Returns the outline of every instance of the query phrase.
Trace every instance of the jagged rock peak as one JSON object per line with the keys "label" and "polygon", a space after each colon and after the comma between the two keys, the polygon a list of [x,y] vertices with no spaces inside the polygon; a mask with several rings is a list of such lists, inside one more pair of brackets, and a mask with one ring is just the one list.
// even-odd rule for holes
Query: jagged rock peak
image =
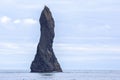
{"label": "jagged rock peak", "polygon": [[46,17],[49,16],[50,17],[51,16],[52,17],[51,13],[48,7],[46,6],[45,6],[42,12],[43,15],[44,13]]}
{"label": "jagged rock peak", "polygon": [[41,33],[40,40],[37,47],[37,51],[34,59],[32,63],[30,69],[31,67],[31,72],[54,72],[52,71],[62,72],[62,70],[59,64],[55,55],[52,47],[53,43],[54,35],[55,37],[54,29],[55,25],[54,20],[50,11],[48,7],[46,6],[45,6],[42,12],[39,20],[41,27]]}

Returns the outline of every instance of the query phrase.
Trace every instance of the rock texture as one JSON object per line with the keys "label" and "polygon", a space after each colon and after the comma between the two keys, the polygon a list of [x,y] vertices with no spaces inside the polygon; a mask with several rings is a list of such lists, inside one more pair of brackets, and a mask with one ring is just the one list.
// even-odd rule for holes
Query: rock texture
{"label": "rock texture", "polygon": [[62,72],[62,70],[53,51],[52,44],[53,46],[53,40],[55,35],[54,30],[55,25],[54,24],[54,20],[50,11],[48,7],[46,6],[45,5],[43,12],[42,10],[41,16],[39,20],[41,27],[41,35],[40,40],[37,47],[37,52],[33,61],[31,65],[31,72],[54,72],[52,71]]}

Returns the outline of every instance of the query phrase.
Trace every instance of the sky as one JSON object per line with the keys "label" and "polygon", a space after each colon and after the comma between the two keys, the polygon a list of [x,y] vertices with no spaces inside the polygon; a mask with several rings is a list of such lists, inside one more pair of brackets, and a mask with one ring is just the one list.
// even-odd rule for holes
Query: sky
{"label": "sky", "polygon": [[54,47],[54,52],[63,70],[120,70],[120,32],[120,0],[51,0],[53,1],[47,0],[0,0],[0,70],[23,70],[30,71],[30,67],[32,60],[33,60],[36,53],[36,48],[39,41],[40,35],[40,30],[39,19],[41,12],[43,9],[46,4],[50,9],[54,18],[55,22],[55,35],[53,49]]}

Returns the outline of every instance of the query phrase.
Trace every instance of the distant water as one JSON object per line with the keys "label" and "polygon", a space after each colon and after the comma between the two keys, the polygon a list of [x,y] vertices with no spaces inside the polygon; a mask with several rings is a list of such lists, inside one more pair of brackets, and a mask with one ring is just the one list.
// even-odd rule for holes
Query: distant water
{"label": "distant water", "polygon": [[12,73],[10,72],[4,73],[6,72],[2,73],[1,71],[0,76],[0,80],[120,80],[120,71],[106,71],[102,70],[100,71],[87,70],[83,71],[68,71],[60,73],[14,73],[16,72]]}

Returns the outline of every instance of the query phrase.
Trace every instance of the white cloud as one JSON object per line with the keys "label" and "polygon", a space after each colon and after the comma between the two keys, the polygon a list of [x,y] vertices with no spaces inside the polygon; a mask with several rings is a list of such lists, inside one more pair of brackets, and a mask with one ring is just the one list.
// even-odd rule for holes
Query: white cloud
{"label": "white cloud", "polygon": [[37,44],[33,43],[22,43],[24,44],[19,43],[7,42],[0,42],[0,54],[31,54],[29,53],[34,52]]}
{"label": "white cloud", "polygon": [[2,48],[11,49],[18,49],[19,48],[17,44],[13,43],[9,43],[1,42],[0,45],[1,50]]}
{"label": "white cloud", "polygon": [[21,23],[22,25],[22,23],[28,25],[32,25],[37,23],[37,21],[31,18],[26,18],[28,19],[18,19],[12,22],[15,24],[17,24]]}
{"label": "white cloud", "polygon": [[112,27],[111,26],[106,24],[106,25],[103,26],[107,29],[111,29]]}
{"label": "white cloud", "polygon": [[17,19],[18,20],[13,21],[13,23],[17,24],[21,23],[21,20]]}
{"label": "white cloud", "polygon": [[11,18],[7,17],[8,16],[4,16],[0,18],[0,22],[4,24],[10,23],[11,22]]}
{"label": "white cloud", "polygon": [[38,22],[36,20],[29,18],[28,19],[24,19],[23,22],[25,24],[29,24],[27,25],[32,24],[36,24]]}
{"label": "white cloud", "polygon": [[82,51],[83,52],[120,52],[120,46],[116,46],[104,45],[98,45],[100,46],[94,45],[83,45],[81,46],[77,44],[55,44],[55,48],[58,50],[66,51],[75,52],[75,51],[78,52]]}
{"label": "white cloud", "polygon": [[80,40],[78,41],[83,40],[103,40],[101,39],[105,40],[109,40],[120,39],[119,37],[106,37],[102,36],[90,37],[84,37],[82,36],[83,37],[79,36],[81,37],[77,36],[70,37],[72,36],[68,36],[66,37],[59,37],[59,39],[62,39],[67,41],[68,40]]}
{"label": "white cloud", "polygon": [[[8,24],[9,23],[13,25],[15,24],[19,24],[32,25],[36,24],[38,22],[34,19],[30,18],[18,19],[13,19],[7,16],[3,16],[0,18],[0,22],[3,24]],[[10,26],[9,25],[9,27],[10,27]]]}

